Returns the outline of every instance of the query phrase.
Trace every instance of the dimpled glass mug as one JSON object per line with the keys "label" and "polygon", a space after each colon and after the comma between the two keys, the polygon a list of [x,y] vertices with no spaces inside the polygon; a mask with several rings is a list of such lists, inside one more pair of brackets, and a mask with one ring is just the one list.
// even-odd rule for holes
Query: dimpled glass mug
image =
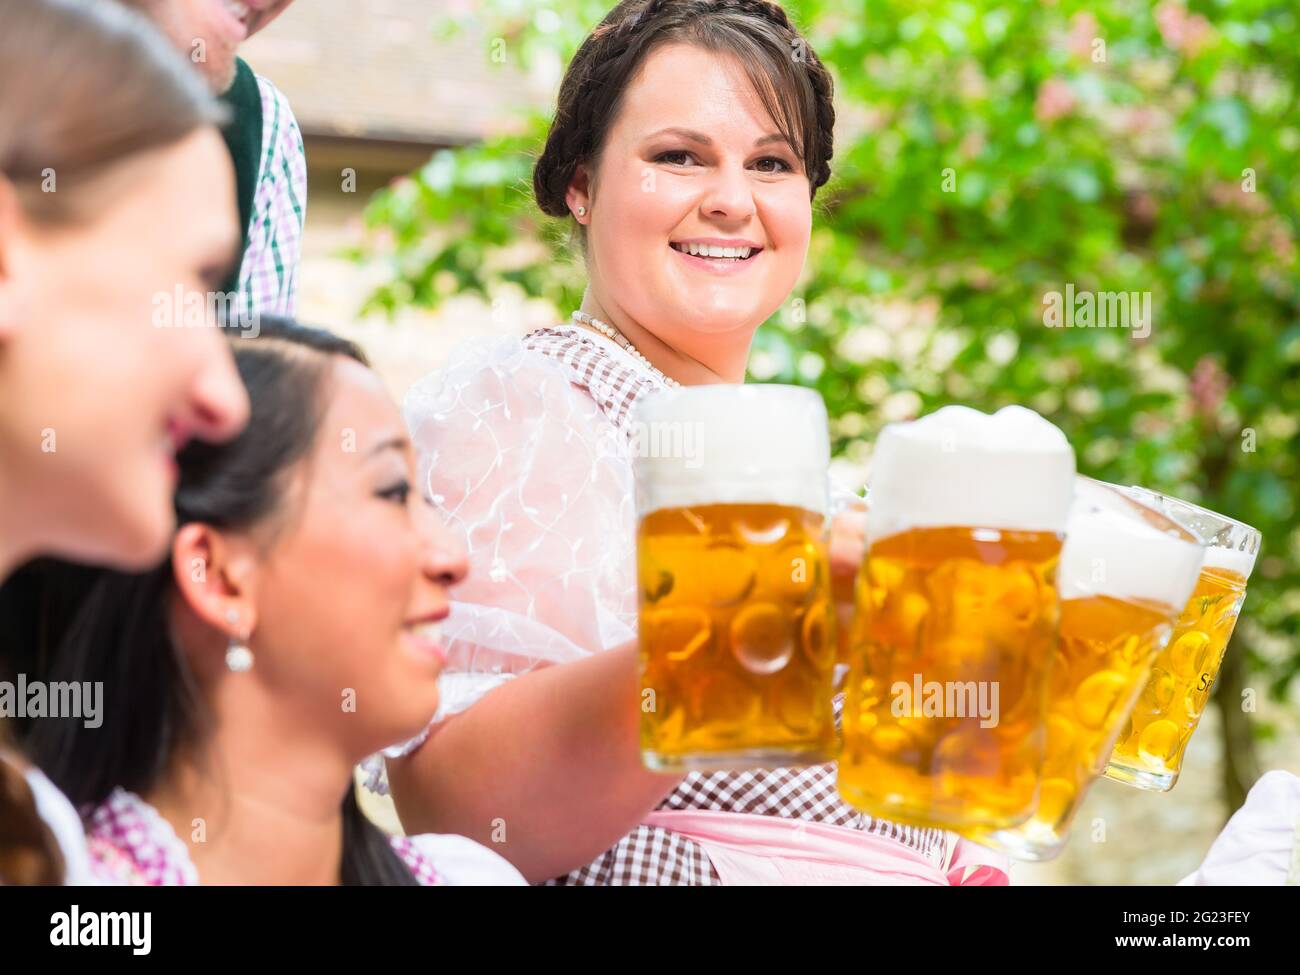
{"label": "dimpled glass mug", "polygon": [[1162,512],[1196,535],[1205,546],[1204,559],[1195,588],[1186,604],[1166,648],[1156,658],[1149,678],[1109,760],[1105,776],[1135,787],[1153,791],[1169,791],[1177,781],[1185,752],[1202,714],[1245,599],[1246,585],[1261,544],[1260,532],[1250,526],[1198,506],[1139,487],[1127,488],[1130,495]]}
{"label": "dimpled glass mug", "polygon": [[838,788],[846,802],[877,817],[915,825],[950,829],[1010,827],[1026,820],[1036,808],[1045,736],[1046,700],[1051,664],[1057,649],[1059,614],[1055,577],[1073,491],[1075,456],[1063,434],[1038,414],[1011,406],[991,416],[963,407],[946,407],[918,420],[886,426],[872,456],[866,560],[858,576],[855,620],[849,650]]}
{"label": "dimpled glass mug", "polygon": [[1056,856],[1065,845],[1070,826],[1088,788],[1103,771],[1113,745],[1146,680],[1156,653],[1166,645],[1177,618],[1196,582],[1204,551],[1198,539],[1171,519],[1128,496],[1122,488],[1080,476],[1077,481],[1057,578],[1061,609],[1060,639],[1048,693],[1047,736],[1038,806],[1034,814],[1019,826],[998,830],[962,830],[965,836],[1022,860],[1042,861]]}
{"label": "dimpled glass mug", "polygon": [[751,386],[699,386],[656,393],[639,400],[632,416],[637,507],[642,758],[648,769],[678,771],[819,764],[833,758],[837,749],[832,683],[836,651],[828,553],[828,427],[823,401],[815,392],[794,386],[758,384]]}

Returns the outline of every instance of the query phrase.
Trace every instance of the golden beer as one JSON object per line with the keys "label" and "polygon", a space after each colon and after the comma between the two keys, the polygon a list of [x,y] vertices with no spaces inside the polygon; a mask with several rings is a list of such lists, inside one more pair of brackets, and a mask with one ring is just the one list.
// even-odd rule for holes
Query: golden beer
{"label": "golden beer", "polygon": [[893,535],[872,545],[859,580],[850,674],[846,690],[838,789],[846,801],[877,816],[947,829],[977,823],[995,827],[1013,825],[1033,813],[1043,749],[1043,717],[1059,614],[1054,578],[1062,540],[1056,533],[960,528],[922,528]]}
{"label": "golden beer", "polygon": [[1052,669],[1048,701],[1047,730],[1038,805],[1030,819],[1011,830],[991,831],[981,830],[962,831],[972,839],[1003,850],[1021,859],[1040,860],[1052,858],[1064,844],[1071,823],[1089,784],[1102,770],[1124,717],[1130,711],[1150,669],[1155,650],[1168,639],[1172,607],[1146,606],[1105,596],[1063,601],[1061,605],[1059,650]]}
{"label": "golden beer", "polygon": [[1159,501],[1164,511],[1207,541],[1205,559],[1195,588],[1178,619],[1167,647],[1158,654],[1146,684],[1104,770],[1107,777],[1151,791],[1168,791],[1176,784],[1185,751],[1206,705],[1244,601],[1247,581],[1261,539],[1257,530],[1199,507],[1139,489],[1131,489],[1136,497],[1148,496]]}
{"label": "golden beer", "polygon": [[1079,477],[1057,578],[1061,598],[1060,637],[1049,684],[1047,731],[1038,803],[1033,815],[1018,826],[996,830],[979,827],[963,830],[964,835],[1023,860],[1046,860],[1056,855],[1066,842],[1070,825],[1088,788],[1104,768],[1112,746],[1145,681],[1156,653],[1166,644],[1179,607],[1193,587],[1203,551],[1196,537],[1162,514],[1128,497],[1121,488]]}
{"label": "golden beer", "polygon": [[[639,654],[641,677],[640,733],[643,764],[657,771],[680,771],[817,764],[833,759],[837,745],[832,688],[836,648],[827,527],[829,439],[824,405],[816,392],[788,385],[690,387],[652,394],[639,401],[633,415],[638,524]],[[696,449],[678,452],[673,445],[690,443]]]}
{"label": "golden beer", "polygon": [[951,405],[914,421],[885,426],[872,455],[866,558],[858,577],[845,692],[838,789],[845,801],[877,817],[923,826],[951,829],[1010,826],[1025,820],[1035,809],[1045,734],[1045,704],[1060,620],[1055,576],[1072,497],[1075,474],[1073,452],[1061,431],[1033,412],[1013,405],[990,415]]}
{"label": "golden beer", "polygon": [[835,739],[831,684],[835,650],[824,520],[820,514],[794,507],[758,504],[720,504],[654,511],[642,520],[638,537],[640,599],[640,657],[643,693],[653,691],[654,710],[643,710],[641,737],[642,752],[659,768],[702,767],[716,764],[821,762],[834,756]]}

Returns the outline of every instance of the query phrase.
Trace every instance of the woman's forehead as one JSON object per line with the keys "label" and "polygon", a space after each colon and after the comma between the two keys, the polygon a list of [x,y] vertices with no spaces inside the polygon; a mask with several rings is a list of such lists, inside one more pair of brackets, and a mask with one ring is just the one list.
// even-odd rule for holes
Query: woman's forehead
{"label": "woman's forehead", "polygon": [[694,45],[676,43],[663,46],[650,54],[626,92],[620,114],[630,127],[669,127],[700,128],[702,116],[714,125],[725,125],[728,130],[751,129],[760,135],[769,133],[774,127],[747,73],[737,58],[729,54],[709,51]]}

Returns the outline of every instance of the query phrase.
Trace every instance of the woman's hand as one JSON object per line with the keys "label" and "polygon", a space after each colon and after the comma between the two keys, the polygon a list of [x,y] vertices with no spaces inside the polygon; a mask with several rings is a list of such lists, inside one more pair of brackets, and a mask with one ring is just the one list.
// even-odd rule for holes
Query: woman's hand
{"label": "woman's hand", "polygon": [[851,508],[840,513],[832,522],[829,551],[832,579],[838,581],[847,578],[850,588],[865,554],[865,536],[867,521],[866,509]]}
{"label": "woman's hand", "polygon": [[836,612],[837,658],[840,663],[847,663],[850,636],[853,617],[855,580],[866,551],[865,535],[867,522],[867,512],[864,504],[860,507],[849,507],[833,519],[829,546],[832,592]]}

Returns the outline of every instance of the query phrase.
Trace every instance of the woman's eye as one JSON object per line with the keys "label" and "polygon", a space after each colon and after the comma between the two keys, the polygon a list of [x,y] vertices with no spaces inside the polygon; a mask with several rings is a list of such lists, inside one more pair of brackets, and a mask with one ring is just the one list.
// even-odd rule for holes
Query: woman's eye
{"label": "woman's eye", "polygon": [[666,162],[677,165],[686,165],[691,158],[689,152],[678,150],[661,153],[656,157],[656,161],[662,162]]}
{"label": "woman's eye", "polygon": [[[761,172],[769,173],[792,172],[793,168],[784,160],[777,157],[766,157],[757,161],[756,166],[759,167]],[[765,164],[775,164],[776,168],[765,168]]]}
{"label": "woman's eye", "polygon": [[405,480],[401,482],[383,490],[377,492],[377,496],[385,500],[392,501],[403,506],[407,503],[411,490],[410,483]]}

